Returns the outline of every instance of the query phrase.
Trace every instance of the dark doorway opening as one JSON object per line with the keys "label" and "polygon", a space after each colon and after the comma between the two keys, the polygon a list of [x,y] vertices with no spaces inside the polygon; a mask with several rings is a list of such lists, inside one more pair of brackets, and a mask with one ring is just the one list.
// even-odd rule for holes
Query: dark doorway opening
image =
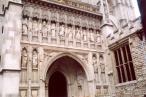
{"label": "dark doorway opening", "polygon": [[65,76],[61,73],[60,72],[57,72],[53,73],[54,74],[50,77],[49,84],[49,97],[67,97],[67,84]]}

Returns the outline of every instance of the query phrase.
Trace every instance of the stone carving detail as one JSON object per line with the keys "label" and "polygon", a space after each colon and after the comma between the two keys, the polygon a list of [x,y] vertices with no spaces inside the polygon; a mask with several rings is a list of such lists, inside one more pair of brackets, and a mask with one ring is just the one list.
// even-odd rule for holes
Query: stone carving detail
{"label": "stone carving detail", "polygon": [[51,23],[51,34],[54,39],[56,36],[56,23]]}
{"label": "stone carving detail", "polygon": [[28,19],[26,18],[25,17],[22,25],[22,34],[28,34],[28,24],[27,26],[28,22]]}
{"label": "stone carving detail", "polygon": [[38,21],[37,20],[33,20],[32,28],[33,32],[33,36],[38,36],[38,32],[39,30],[38,25]]}
{"label": "stone carving detail", "polygon": [[105,71],[105,67],[103,54],[100,54],[99,58],[100,64],[101,75],[101,79],[103,83],[106,83],[106,78]]}
{"label": "stone carving detail", "polygon": [[84,79],[83,76],[83,71],[79,71],[78,73],[77,71],[77,80],[78,88],[81,89],[82,89]]}
{"label": "stone carving detail", "polygon": [[23,48],[22,50],[21,63],[21,75],[20,73],[21,77],[20,82],[22,83],[26,83],[27,81],[27,68],[28,60],[28,56],[26,48]]}
{"label": "stone carving detail", "polygon": [[87,41],[87,33],[86,29],[83,29],[83,41]]}
{"label": "stone carving detail", "polygon": [[32,97],[38,97],[38,91],[36,90],[32,90],[32,95],[31,93]]}
{"label": "stone carving detail", "polygon": [[63,24],[60,25],[59,35],[60,39],[64,38],[65,36],[65,32],[66,34],[65,29],[65,25]]}
{"label": "stone carving detail", "polygon": [[92,60],[93,64],[92,62],[94,68],[95,78],[95,82],[98,83],[99,83],[99,75],[97,63],[97,58],[96,54],[93,54],[92,56]]}
{"label": "stone carving detail", "polygon": [[33,50],[32,60],[33,68],[38,68],[38,53],[36,49]]}
{"label": "stone carving detail", "polygon": [[73,30],[72,26],[68,26],[68,32],[67,30],[68,34],[66,35],[69,39],[69,41],[73,40],[74,32],[74,28]]}
{"label": "stone carving detail", "polygon": [[44,37],[48,37],[48,32],[47,21],[44,20],[42,24],[42,30],[41,30],[43,38]]}
{"label": "stone carving detail", "polygon": [[37,83],[38,81],[38,75],[39,77],[38,72],[38,52],[35,48],[32,53],[32,81],[33,83]]}
{"label": "stone carving detail", "polygon": [[20,90],[20,97],[27,97],[27,93],[26,90]]}
{"label": "stone carving detail", "polygon": [[95,41],[95,36],[93,30],[90,29],[89,31],[90,33],[90,41],[93,42]]}
{"label": "stone carving detail", "polygon": [[27,50],[25,48],[22,50],[22,54],[21,61],[22,59],[21,63],[22,67],[25,67],[26,69],[28,61],[28,57]]}
{"label": "stone carving detail", "polygon": [[[22,34],[22,40],[31,42],[36,42],[45,43],[61,45],[69,46],[73,47],[74,46],[93,49],[97,48],[95,41],[96,35],[96,33],[94,33],[98,30],[100,23],[100,19],[98,16],[92,17],[94,16],[88,16],[82,13],[79,13],[81,14],[75,12],[71,13],[70,11],[65,11],[57,8],[53,8],[48,6],[49,10],[45,8],[44,9],[40,6],[36,7],[39,8],[36,10],[32,5],[26,4],[25,8],[24,9],[28,8],[27,12],[26,9],[23,14],[23,21],[24,19],[23,28],[23,33],[28,33],[28,35],[27,37]],[[99,22],[97,23],[94,21],[98,20]],[[92,29],[90,32],[89,29]],[[86,20],[83,22],[81,21]]]}
{"label": "stone carving detail", "polygon": [[79,28],[79,27],[74,28],[76,29],[75,32],[75,37],[77,40],[81,40],[81,32]]}

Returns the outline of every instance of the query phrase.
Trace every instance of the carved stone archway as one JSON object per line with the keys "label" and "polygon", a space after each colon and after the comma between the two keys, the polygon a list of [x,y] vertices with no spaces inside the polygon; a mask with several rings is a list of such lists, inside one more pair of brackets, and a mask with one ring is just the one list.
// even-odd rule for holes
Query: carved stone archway
{"label": "carved stone archway", "polygon": [[[49,82],[45,80],[48,79],[49,79],[48,75],[48,71],[49,71],[49,77],[52,74],[54,74],[52,73],[57,71],[55,70],[57,70],[64,74],[67,80],[68,88],[67,86],[68,90],[70,88],[70,89],[74,87],[69,87],[69,86],[73,84],[72,80],[70,79],[72,79],[69,74],[68,72],[70,71],[65,71],[60,69],[61,68],[65,66],[54,67],[56,66],[53,67],[54,69],[51,70],[50,68],[52,68],[53,65],[51,64],[54,64],[55,61],[64,57],[67,57],[77,62],[80,65],[77,65],[80,70],[76,70],[79,71],[83,71],[83,75],[81,74],[81,77],[84,76],[83,79],[83,80],[86,85],[83,86],[87,87],[83,89],[88,89],[83,91],[86,91],[87,94],[83,94],[83,93],[76,95],[75,96],[70,93],[69,93],[70,95],[67,96],[70,97],[80,96],[89,97],[94,97],[94,77],[93,79],[94,74],[91,69],[91,66],[82,61],[82,60],[75,55],[74,54],[66,53],[57,53],[59,54],[55,54],[51,57],[49,57],[46,61],[45,59],[45,64],[48,64],[46,65],[42,68],[42,75],[43,73],[42,78],[41,76],[43,82]],[[78,84],[80,83],[75,83],[79,85],[75,85],[76,87],[81,88],[83,87]],[[46,91],[44,91],[43,92],[39,94],[44,95],[49,95],[44,92]],[[43,86],[42,84],[41,91],[42,89],[44,90],[45,88],[44,84]],[[75,75],[80,75],[80,73],[78,74]],[[74,69],[77,67],[73,67]],[[86,79],[84,79],[85,77],[86,75]],[[59,69],[57,69],[55,68],[59,68]],[[83,78],[78,78],[81,79]],[[76,72],[75,70],[74,72]],[[69,90],[68,92],[70,92]],[[77,81],[77,78],[76,79]]]}

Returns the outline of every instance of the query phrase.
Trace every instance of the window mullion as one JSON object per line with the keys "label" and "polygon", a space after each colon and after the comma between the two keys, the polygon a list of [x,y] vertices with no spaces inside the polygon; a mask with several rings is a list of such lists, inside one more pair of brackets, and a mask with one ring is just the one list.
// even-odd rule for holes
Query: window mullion
{"label": "window mullion", "polygon": [[126,55],[127,59],[127,62],[130,74],[130,78],[132,81],[132,76],[131,71],[130,62],[127,50],[127,47],[125,46]]}
{"label": "window mullion", "polygon": [[122,74],[121,66],[120,62],[120,59],[119,54],[117,49],[116,51],[118,60],[119,66],[118,66],[120,71],[121,81],[122,82],[124,82]]}
{"label": "window mullion", "polygon": [[122,49],[122,48],[121,46],[120,50],[123,63],[122,65],[123,65],[124,70],[124,74],[126,78],[126,81],[128,81],[128,78],[126,69],[124,57]]}

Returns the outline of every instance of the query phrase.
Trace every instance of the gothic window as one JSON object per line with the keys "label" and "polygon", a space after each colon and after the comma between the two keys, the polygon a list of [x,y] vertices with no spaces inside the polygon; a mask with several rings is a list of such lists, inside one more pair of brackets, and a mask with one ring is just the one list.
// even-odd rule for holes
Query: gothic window
{"label": "gothic window", "polygon": [[123,45],[118,48],[115,50],[114,51],[115,59],[116,63],[116,67],[119,81],[119,83],[121,83],[129,81],[136,80],[136,78],[133,64],[131,54],[130,49],[128,44],[124,45]]}

